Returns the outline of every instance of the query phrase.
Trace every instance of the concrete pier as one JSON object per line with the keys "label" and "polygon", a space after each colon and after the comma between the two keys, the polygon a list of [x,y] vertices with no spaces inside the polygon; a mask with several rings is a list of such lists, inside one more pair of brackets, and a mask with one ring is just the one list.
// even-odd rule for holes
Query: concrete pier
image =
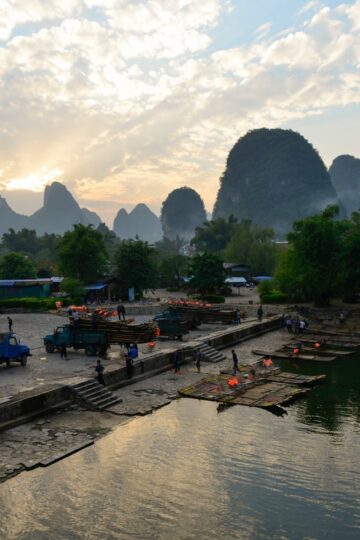
{"label": "concrete pier", "polygon": [[[226,348],[237,343],[250,339],[279,328],[280,316],[275,316],[260,322],[252,322],[230,327],[209,334],[201,338],[183,343],[177,343],[176,345],[160,351],[151,353],[134,362],[133,376],[129,380],[126,367],[110,367],[105,373],[105,382],[108,389],[117,389],[153,376],[172,368],[172,357],[175,351],[178,353],[179,364],[185,363],[194,359],[195,352],[203,342],[216,349]],[[86,378],[72,377],[56,384],[46,385],[39,388],[20,393],[10,398],[1,400],[0,405],[0,431],[26,422],[38,416],[67,407],[76,401],[76,393],[74,387],[82,381],[86,381]]]}

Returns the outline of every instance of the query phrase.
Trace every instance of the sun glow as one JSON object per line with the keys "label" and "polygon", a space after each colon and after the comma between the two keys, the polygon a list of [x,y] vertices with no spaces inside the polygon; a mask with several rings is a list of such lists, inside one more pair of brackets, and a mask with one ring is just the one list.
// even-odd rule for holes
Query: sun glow
{"label": "sun glow", "polygon": [[41,192],[47,184],[60,179],[63,174],[63,170],[59,169],[42,169],[27,176],[9,179],[9,180],[5,188],[10,191],[21,190],[29,190],[37,192]]}

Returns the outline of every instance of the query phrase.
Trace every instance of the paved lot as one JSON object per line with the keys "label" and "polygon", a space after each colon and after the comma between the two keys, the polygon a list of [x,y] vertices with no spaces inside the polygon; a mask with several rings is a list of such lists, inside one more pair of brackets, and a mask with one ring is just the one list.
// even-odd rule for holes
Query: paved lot
{"label": "paved lot", "polygon": [[[13,328],[21,343],[29,345],[33,356],[28,359],[27,367],[22,367],[19,363],[15,363],[11,368],[7,368],[5,364],[0,365],[0,399],[28,389],[49,383],[60,382],[65,379],[74,376],[82,376],[89,377],[93,376],[97,357],[87,357],[83,351],[68,351],[68,361],[61,359],[59,353],[47,354],[43,345],[43,336],[53,332],[54,328],[68,322],[65,317],[49,314],[24,313],[26,314],[12,314]],[[125,365],[124,350],[115,345],[111,349],[108,355],[102,360],[105,368],[111,366],[120,367]],[[224,325],[201,325],[198,329],[184,336],[184,342],[200,337],[204,337],[211,332],[226,328]],[[156,350],[168,348],[177,344],[175,340],[159,340],[156,345]],[[0,314],[0,331],[7,331],[6,314]],[[139,344],[139,356],[146,358],[147,344]],[[149,316],[135,317],[136,322],[143,322],[152,318]]]}

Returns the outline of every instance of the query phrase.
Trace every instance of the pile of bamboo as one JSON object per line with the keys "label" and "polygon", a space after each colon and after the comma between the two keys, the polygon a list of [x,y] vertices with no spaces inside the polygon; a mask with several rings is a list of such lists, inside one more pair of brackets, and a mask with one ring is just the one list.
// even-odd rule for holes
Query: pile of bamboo
{"label": "pile of bamboo", "polygon": [[146,323],[135,325],[120,321],[112,322],[102,318],[95,321],[89,318],[80,318],[79,328],[84,331],[105,332],[108,343],[113,344],[144,343],[146,343],[152,340],[155,334],[157,326],[153,321]]}
{"label": "pile of bamboo", "polygon": [[230,324],[234,322],[236,318],[236,310],[233,309],[229,310],[222,310],[219,308],[208,307],[201,305],[194,305],[181,304],[177,305],[173,305],[168,307],[175,312],[177,312],[181,315],[187,315],[190,319],[194,314],[200,322],[207,323],[213,323],[220,322],[226,324]]}

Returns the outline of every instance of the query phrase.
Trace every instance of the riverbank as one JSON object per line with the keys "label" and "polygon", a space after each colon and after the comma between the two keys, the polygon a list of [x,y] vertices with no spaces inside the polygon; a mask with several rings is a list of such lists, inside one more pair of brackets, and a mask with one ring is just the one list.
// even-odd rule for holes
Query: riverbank
{"label": "riverbank", "polygon": [[[148,414],[178,398],[177,389],[197,381],[206,373],[216,373],[221,369],[231,367],[231,347],[223,350],[225,360],[215,364],[203,362],[200,375],[197,371],[193,362],[181,366],[180,372],[176,374],[172,371],[167,371],[147,379],[139,381],[114,391],[123,401],[105,412],[89,411],[73,403],[66,409],[0,433],[0,444],[2,448],[0,459],[0,482],[29,469],[46,466],[92,443],[118,426],[138,416]],[[288,335],[281,331],[275,331],[242,343],[235,347],[241,363],[248,363],[257,360],[250,352],[254,347],[275,348],[288,341]]]}

